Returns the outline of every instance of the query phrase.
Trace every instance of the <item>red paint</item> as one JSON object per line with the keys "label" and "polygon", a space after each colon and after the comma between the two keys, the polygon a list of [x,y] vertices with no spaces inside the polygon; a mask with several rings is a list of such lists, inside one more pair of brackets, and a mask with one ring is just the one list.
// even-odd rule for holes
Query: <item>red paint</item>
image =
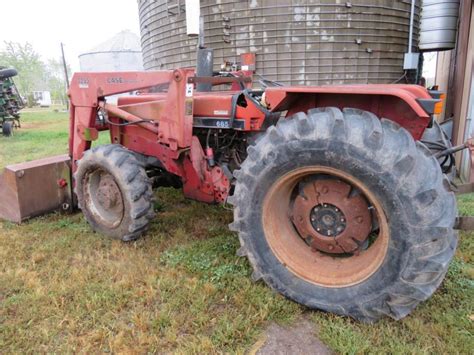
{"label": "red paint", "polygon": [[431,118],[416,101],[417,98],[431,98],[427,90],[421,86],[413,85],[390,85],[374,84],[372,85],[350,85],[307,87],[274,87],[266,89],[266,100],[272,111],[288,110],[287,116],[313,108],[330,106],[342,109],[347,107],[360,109],[369,111],[382,118],[387,118],[398,123],[409,131],[416,140],[420,139]]}
{"label": "red paint", "polygon": [[[232,96],[241,94],[236,84],[233,91],[193,92],[191,84],[187,84],[190,77],[194,76],[193,69],[179,69],[172,71],[100,73],[75,73],[69,93],[71,99],[69,148],[74,172],[85,150],[90,149],[91,145],[84,133],[86,128],[96,136],[97,131],[109,129],[112,143],[120,144],[131,150],[157,158],[169,172],[182,178],[184,192],[187,197],[207,202],[224,202],[230,190],[230,182],[218,165],[210,167],[209,162],[213,155],[212,149],[204,151],[197,137],[193,136],[193,119],[210,117],[229,124],[232,111]],[[360,108],[397,122],[409,131],[418,140],[431,119],[415,100],[419,98],[430,98],[428,92],[419,86],[405,85],[351,85],[349,86],[289,87],[266,88],[265,95],[270,111],[276,112],[288,110],[287,117],[297,112],[325,106]],[[243,132],[260,131],[265,121],[265,114],[260,106],[241,95],[233,117],[243,123]],[[152,120],[139,125],[119,126],[106,124],[96,128],[97,111],[99,107],[107,111],[111,123],[124,123],[120,117],[135,121],[139,119]],[[119,98],[117,106],[104,102],[104,97],[138,90],[140,95]],[[152,87],[166,87],[166,92],[152,93]],[[238,74],[248,76],[252,74],[250,70]],[[248,56],[249,65],[254,61],[254,57]]]}

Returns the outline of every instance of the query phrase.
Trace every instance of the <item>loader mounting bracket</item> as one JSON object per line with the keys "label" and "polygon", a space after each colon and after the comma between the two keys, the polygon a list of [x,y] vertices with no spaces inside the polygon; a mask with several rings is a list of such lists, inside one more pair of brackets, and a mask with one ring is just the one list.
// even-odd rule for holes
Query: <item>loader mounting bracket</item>
{"label": "loader mounting bracket", "polygon": [[474,230],[474,216],[458,216],[455,222],[454,229],[465,231],[470,231]]}
{"label": "loader mounting bracket", "polygon": [[[454,226],[454,229],[466,231],[470,231],[474,230],[474,216],[458,216],[456,219]],[[474,183],[465,183],[467,184],[457,185],[454,186],[455,190],[455,194],[458,195],[466,194],[474,192]]]}

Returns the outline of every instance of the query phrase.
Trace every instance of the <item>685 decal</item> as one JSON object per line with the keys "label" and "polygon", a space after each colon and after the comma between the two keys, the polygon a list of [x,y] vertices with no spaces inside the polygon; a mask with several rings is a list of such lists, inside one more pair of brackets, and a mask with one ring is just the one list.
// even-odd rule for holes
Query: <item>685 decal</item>
{"label": "685 decal", "polygon": [[227,120],[219,120],[217,121],[216,122],[216,126],[220,128],[227,128],[231,127],[229,125],[229,121]]}

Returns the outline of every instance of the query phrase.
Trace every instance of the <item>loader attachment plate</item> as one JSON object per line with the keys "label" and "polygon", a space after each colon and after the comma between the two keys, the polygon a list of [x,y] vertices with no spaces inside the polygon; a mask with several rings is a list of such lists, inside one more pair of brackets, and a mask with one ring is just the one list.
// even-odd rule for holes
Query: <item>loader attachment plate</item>
{"label": "loader attachment plate", "polygon": [[72,211],[73,199],[71,181],[70,159],[68,155],[60,155],[34,161],[7,166],[0,175],[0,218],[16,223],[20,223],[27,219],[55,211]]}

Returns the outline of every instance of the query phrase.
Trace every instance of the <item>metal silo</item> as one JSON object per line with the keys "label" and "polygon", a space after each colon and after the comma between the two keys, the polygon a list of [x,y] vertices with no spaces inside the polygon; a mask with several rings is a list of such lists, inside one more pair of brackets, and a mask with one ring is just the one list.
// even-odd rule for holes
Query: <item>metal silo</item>
{"label": "metal silo", "polygon": [[131,31],[122,31],[113,37],[90,50],[86,53],[79,55],[80,71],[91,72],[118,71],[138,71],[143,70],[142,56],[139,37]]}
{"label": "metal silo", "polygon": [[[215,1],[201,0],[201,11],[204,21],[206,45],[214,50],[215,70],[225,61],[238,61],[241,53],[256,52],[256,72],[270,79],[289,84],[302,84],[309,85],[339,83],[390,83],[400,78],[404,74],[403,66],[404,54],[408,49],[411,0],[371,0],[348,1],[336,0],[257,0],[241,1],[219,0]],[[186,32],[184,0],[138,0],[141,29],[144,66],[147,71],[195,65],[196,39],[188,38]],[[416,50],[419,28],[419,2],[417,0],[414,25],[414,47]]]}
{"label": "metal silo", "polygon": [[420,42],[419,44],[420,50],[427,51],[436,51],[447,50],[455,48],[457,32],[459,8],[460,4],[459,0],[423,0],[423,4],[421,17],[420,34]]}

